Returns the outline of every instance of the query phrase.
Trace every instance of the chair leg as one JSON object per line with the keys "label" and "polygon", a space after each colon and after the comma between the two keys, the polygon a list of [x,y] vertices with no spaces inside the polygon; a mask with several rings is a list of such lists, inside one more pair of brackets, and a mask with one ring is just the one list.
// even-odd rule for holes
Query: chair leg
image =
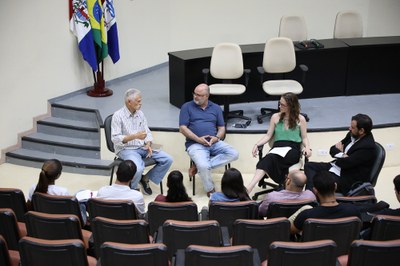
{"label": "chair leg", "polygon": [[111,173],[110,178],[109,185],[112,185],[114,172],[115,170],[116,165],[113,165],[112,170],[111,168]]}
{"label": "chair leg", "polygon": [[160,185],[160,193],[163,194],[163,185],[161,180]]}

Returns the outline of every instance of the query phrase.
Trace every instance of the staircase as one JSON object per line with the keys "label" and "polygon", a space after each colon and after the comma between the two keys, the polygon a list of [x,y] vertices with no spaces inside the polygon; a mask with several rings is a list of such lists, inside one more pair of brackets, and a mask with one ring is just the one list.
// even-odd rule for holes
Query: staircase
{"label": "staircase", "polygon": [[100,127],[103,123],[97,110],[73,107],[53,103],[51,106],[51,117],[41,120],[37,122],[37,132],[22,137],[21,142],[22,144],[20,149],[6,153],[6,162],[14,164],[40,168],[45,160],[54,158],[60,160],[63,166],[63,171],[72,173],[76,173],[96,175],[109,175],[113,160],[101,160],[100,156],[101,138],[101,131]]}

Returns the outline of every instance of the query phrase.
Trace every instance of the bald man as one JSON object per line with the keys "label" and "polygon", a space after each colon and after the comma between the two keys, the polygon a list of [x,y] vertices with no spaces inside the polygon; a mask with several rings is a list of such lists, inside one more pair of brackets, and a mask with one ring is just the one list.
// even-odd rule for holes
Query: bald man
{"label": "bald man", "polygon": [[267,194],[262,202],[259,207],[259,216],[266,216],[269,204],[273,202],[285,200],[316,200],[314,193],[309,190],[303,190],[305,185],[307,182],[307,178],[303,171],[298,170],[294,170],[289,173],[284,182],[285,189],[278,191],[274,191]]}

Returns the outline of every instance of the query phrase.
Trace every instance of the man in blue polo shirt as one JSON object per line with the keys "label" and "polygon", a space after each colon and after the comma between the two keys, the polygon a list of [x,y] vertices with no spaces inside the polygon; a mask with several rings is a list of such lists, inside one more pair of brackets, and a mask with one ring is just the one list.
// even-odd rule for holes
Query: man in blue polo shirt
{"label": "man in blue polo shirt", "polygon": [[211,169],[225,165],[233,161],[238,159],[239,154],[233,147],[221,140],[225,134],[225,125],[221,108],[216,104],[209,100],[209,89],[208,85],[203,83],[197,86],[193,93],[193,101],[187,102],[181,107],[179,121],[179,127],[180,131],[186,138],[186,150],[197,168],[189,170],[191,176],[198,172],[202,180],[204,189],[209,197],[215,190],[211,175]]}

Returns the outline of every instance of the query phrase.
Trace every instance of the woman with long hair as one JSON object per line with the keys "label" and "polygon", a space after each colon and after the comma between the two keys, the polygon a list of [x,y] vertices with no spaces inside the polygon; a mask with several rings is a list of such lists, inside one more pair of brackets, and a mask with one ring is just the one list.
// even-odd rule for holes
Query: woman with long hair
{"label": "woman with long hair", "polygon": [[60,161],[56,159],[51,159],[44,162],[40,173],[38,183],[31,188],[29,192],[28,199],[29,204],[32,199],[33,193],[37,192],[46,193],[52,195],[70,195],[67,189],[63,187],[57,186],[55,185],[55,181],[60,177],[62,170],[62,165]]}
{"label": "woman with long hair", "polygon": [[216,192],[212,193],[210,197],[210,201],[228,201],[230,202],[235,201],[243,201],[250,200],[250,198],[244,185],[244,184],[241,172],[235,168],[228,168],[224,173],[221,180],[221,188],[222,192]]}
{"label": "woman with long hair", "polygon": [[274,144],[268,154],[261,160],[257,164],[254,176],[247,188],[248,193],[252,191],[256,184],[260,182],[265,175],[278,184],[282,184],[290,166],[299,162],[302,152],[306,157],[310,157],[312,153],[307,135],[307,123],[305,117],[300,114],[300,104],[296,95],[292,93],[286,93],[281,96],[279,103],[280,112],[272,114],[267,133],[255,144],[252,150],[252,154],[255,158],[258,154],[258,147],[263,145],[273,140]]}
{"label": "woman with long hair", "polygon": [[183,176],[181,172],[177,170],[175,170],[170,172],[167,178],[167,183],[168,191],[166,196],[159,194],[155,199],[155,201],[170,202],[175,202],[192,201],[192,200],[188,195],[186,191],[186,189],[183,183]]}

